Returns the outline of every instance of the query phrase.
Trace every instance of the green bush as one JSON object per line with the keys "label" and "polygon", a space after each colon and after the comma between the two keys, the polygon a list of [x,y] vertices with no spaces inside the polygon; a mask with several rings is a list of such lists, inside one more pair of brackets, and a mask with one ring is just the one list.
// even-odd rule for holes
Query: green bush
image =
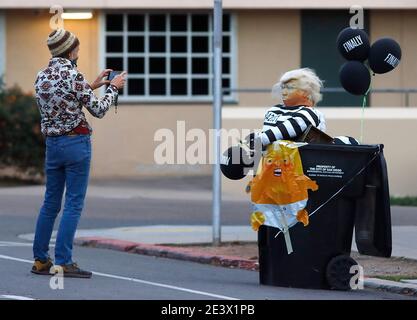
{"label": "green bush", "polygon": [[40,117],[35,98],[32,94],[26,94],[17,86],[6,88],[0,78],[0,168],[11,167],[18,172],[30,177],[39,176],[43,176],[44,157],[45,153],[44,138],[40,131]]}
{"label": "green bush", "polygon": [[397,197],[391,196],[390,201],[391,205],[404,206],[417,206],[417,197],[406,196],[404,197]]}

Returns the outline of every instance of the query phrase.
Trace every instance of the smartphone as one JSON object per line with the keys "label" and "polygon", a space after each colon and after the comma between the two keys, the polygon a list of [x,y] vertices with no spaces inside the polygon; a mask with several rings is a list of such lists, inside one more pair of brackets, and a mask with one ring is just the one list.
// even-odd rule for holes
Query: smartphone
{"label": "smartphone", "polygon": [[107,80],[111,81],[114,77],[123,72],[121,71],[111,71],[108,76],[107,79]]}

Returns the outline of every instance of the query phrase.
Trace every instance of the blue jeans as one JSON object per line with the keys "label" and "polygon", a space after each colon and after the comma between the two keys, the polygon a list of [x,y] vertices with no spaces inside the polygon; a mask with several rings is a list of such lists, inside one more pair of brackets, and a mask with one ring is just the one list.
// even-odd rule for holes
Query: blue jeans
{"label": "blue jeans", "polygon": [[88,184],[91,156],[91,141],[89,135],[81,135],[77,136],[46,137],[46,158],[45,162],[46,184],[46,189],[44,201],[37,220],[35,237],[33,247],[33,253],[35,259],[45,260],[49,258],[48,254],[50,241],[56,217],[60,211],[64,189],[66,188],[64,209],[58,231],[55,248],[55,264],[62,265],[73,263],[72,258],[72,250],[74,237],[83,207]]}

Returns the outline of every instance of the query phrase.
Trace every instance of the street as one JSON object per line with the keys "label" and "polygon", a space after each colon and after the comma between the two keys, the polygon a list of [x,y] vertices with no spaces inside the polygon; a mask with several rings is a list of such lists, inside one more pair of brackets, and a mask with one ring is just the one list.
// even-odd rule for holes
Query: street
{"label": "street", "polygon": [[246,300],[261,299],[289,299],[293,300],[314,299],[407,299],[403,296],[394,294],[364,290],[345,292],[281,288],[258,285],[258,272],[230,269],[162,258],[156,258],[101,249],[75,248],[77,260],[81,266],[87,267],[94,271],[93,279],[64,279],[64,289],[50,289],[50,277],[34,275],[29,272],[31,265],[31,247],[13,244],[3,246],[0,242],[0,255],[2,279],[0,285],[0,295],[10,295],[27,298],[36,299],[132,299],[145,300],[149,299],[166,300],[223,299],[231,300],[242,299]]}
{"label": "street", "polygon": [[[402,299],[412,299],[406,296],[364,289],[346,292],[284,288],[264,286],[259,285],[258,272],[224,268],[182,261],[131,254],[102,249],[74,247],[74,259],[81,267],[94,271],[93,279],[64,279],[64,289],[54,289],[50,287],[50,277],[31,274],[32,252],[31,243],[18,237],[19,235],[33,232],[37,214],[42,201],[42,187],[19,188],[0,188],[0,299],[146,299],[181,300],[208,299]],[[211,224],[209,182],[203,179],[190,178],[188,179],[165,179],[163,191],[156,189],[162,181],[135,182],[130,185],[92,184],[80,225],[82,229],[165,224]],[[238,199],[226,198],[223,202],[223,223],[227,225],[247,225],[249,203]],[[393,216],[394,223],[417,225],[417,220],[412,214],[406,222],[403,213],[400,220]],[[143,189],[143,197],[135,196],[134,190],[140,193]],[[171,197],[166,191],[171,188]],[[130,197],[128,190],[133,193]]]}

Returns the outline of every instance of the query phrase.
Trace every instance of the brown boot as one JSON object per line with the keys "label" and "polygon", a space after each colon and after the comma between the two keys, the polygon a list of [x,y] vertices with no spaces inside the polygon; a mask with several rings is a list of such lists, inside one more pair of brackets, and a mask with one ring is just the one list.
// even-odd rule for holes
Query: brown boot
{"label": "brown boot", "polygon": [[32,267],[31,272],[35,274],[46,275],[52,275],[50,272],[50,270],[53,265],[53,263],[51,259],[49,257],[46,261],[42,261],[38,259],[36,259]]}
{"label": "brown boot", "polygon": [[73,264],[61,265],[55,265],[54,268],[54,274],[61,274],[65,277],[74,278],[91,278],[92,276],[92,272],[80,269],[76,263],[71,263]]}

